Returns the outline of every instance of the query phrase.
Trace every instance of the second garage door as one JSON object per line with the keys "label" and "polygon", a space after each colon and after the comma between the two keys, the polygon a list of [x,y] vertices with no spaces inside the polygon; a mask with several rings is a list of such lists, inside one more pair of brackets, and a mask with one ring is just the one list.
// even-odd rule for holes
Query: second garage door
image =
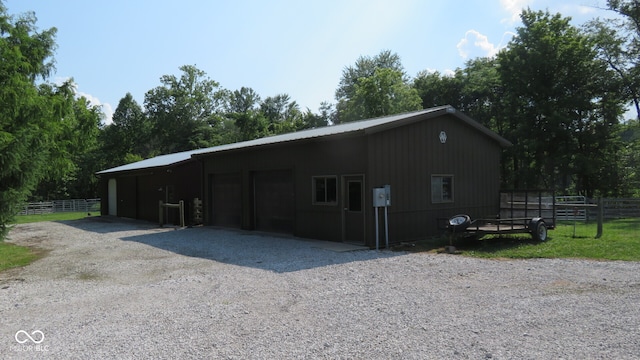
{"label": "second garage door", "polygon": [[240,173],[228,173],[226,174],[216,174],[211,176],[212,190],[212,223],[219,226],[240,228],[242,220],[242,207],[241,178]]}
{"label": "second garage door", "polygon": [[293,233],[294,228],[295,201],[292,170],[278,170],[276,171],[262,171],[254,173],[254,192],[255,226],[257,230],[289,233]]}

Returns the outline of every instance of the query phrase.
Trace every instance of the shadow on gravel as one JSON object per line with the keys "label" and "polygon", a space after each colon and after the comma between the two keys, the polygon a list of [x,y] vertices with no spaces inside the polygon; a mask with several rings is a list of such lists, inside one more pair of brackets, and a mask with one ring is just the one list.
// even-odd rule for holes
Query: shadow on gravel
{"label": "shadow on gravel", "polygon": [[[540,245],[540,242],[532,239],[531,236],[524,236],[513,235],[509,236],[490,236],[479,239],[472,237],[461,238],[454,240],[452,244],[455,248],[457,253],[463,253],[467,251],[490,254],[505,250],[521,247],[523,245]],[[405,243],[395,246],[394,250],[400,251],[417,252],[446,253],[446,246],[450,245],[449,240],[445,237],[438,237],[419,241]],[[549,240],[553,239],[549,236]]]}
{"label": "shadow on gravel", "polygon": [[145,221],[141,221],[137,220],[120,218],[112,216],[95,216],[91,217],[87,217],[83,219],[58,221],[57,222],[87,231],[103,234],[126,231],[143,230],[158,228],[158,224]]}
{"label": "shadow on gravel", "polygon": [[[457,247],[459,249],[465,251],[472,251],[490,254],[505,250],[517,248],[523,245],[540,245],[540,242],[532,239],[531,236],[526,236],[510,235],[512,236],[507,236],[497,237],[499,236],[483,238],[479,240],[474,240],[476,239],[461,242]],[[549,241],[552,239],[549,236]]]}
{"label": "shadow on gravel", "polygon": [[95,224],[93,220],[66,221],[63,223],[83,230],[104,233],[132,230],[146,230],[150,232],[140,235],[128,236],[116,238],[128,242],[136,242],[184,256],[200,258],[234,265],[261,269],[281,273],[290,272],[358,261],[392,257],[405,255],[398,252],[370,250],[362,247],[350,247],[346,244],[337,250],[329,250],[342,243],[296,238],[285,235],[257,233],[253,232],[205,227],[184,228],[180,229],[160,228],[149,223],[130,221],[126,220],[122,222],[115,220],[108,226]]}

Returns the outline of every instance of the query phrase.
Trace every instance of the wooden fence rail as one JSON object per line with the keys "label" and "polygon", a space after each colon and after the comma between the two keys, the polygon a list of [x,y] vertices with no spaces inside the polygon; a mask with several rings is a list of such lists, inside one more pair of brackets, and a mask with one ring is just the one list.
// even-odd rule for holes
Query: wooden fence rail
{"label": "wooden fence rail", "polygon": [[[596,219],[598,214],[598,209],[594,206],[598,203],[597,199],[590,199],[580,196],[558,196],[556,199],[556,215],[558,220],[587,221]],[[603,215],[604,219],[628,218],[635,217],[640,217],[640,198],[603,198]],[[595,207],[588,207],[590,205]],[[574,207],[571,205],[577,205]]]}
{"label": "wooden fence rail", "polygon": [[640,217],[640,198],[603,198],[604,207],[604,218],[607,219],[621,218]]}

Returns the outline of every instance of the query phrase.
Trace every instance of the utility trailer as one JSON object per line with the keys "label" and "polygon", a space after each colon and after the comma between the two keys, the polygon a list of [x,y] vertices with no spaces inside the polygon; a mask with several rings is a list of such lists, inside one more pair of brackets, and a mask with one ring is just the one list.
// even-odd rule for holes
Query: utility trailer
{"label": "utility trailer", "polygon": [[551,191],[510,191],[500,193],[500,213],[494,218],[490,219],[486,218],[472,219],[466,214],[456,215],[448,219],[447,229],[453,237],[473,237],[478,239],[486,235],[493,234],[503,235],[512,234],[530,234],[535,241],[547,241],[547,231],[556,227],[556,211],[555,194]]}

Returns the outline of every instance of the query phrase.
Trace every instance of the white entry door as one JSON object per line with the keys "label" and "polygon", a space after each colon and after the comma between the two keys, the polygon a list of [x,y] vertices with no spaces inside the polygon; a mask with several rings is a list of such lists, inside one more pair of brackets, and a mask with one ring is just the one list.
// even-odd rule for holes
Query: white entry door
{"label": "white entry door", "polygon": [[108,214],[110,215],[117,216],[117,184],[116,179],[109,179],[108,184]]}

